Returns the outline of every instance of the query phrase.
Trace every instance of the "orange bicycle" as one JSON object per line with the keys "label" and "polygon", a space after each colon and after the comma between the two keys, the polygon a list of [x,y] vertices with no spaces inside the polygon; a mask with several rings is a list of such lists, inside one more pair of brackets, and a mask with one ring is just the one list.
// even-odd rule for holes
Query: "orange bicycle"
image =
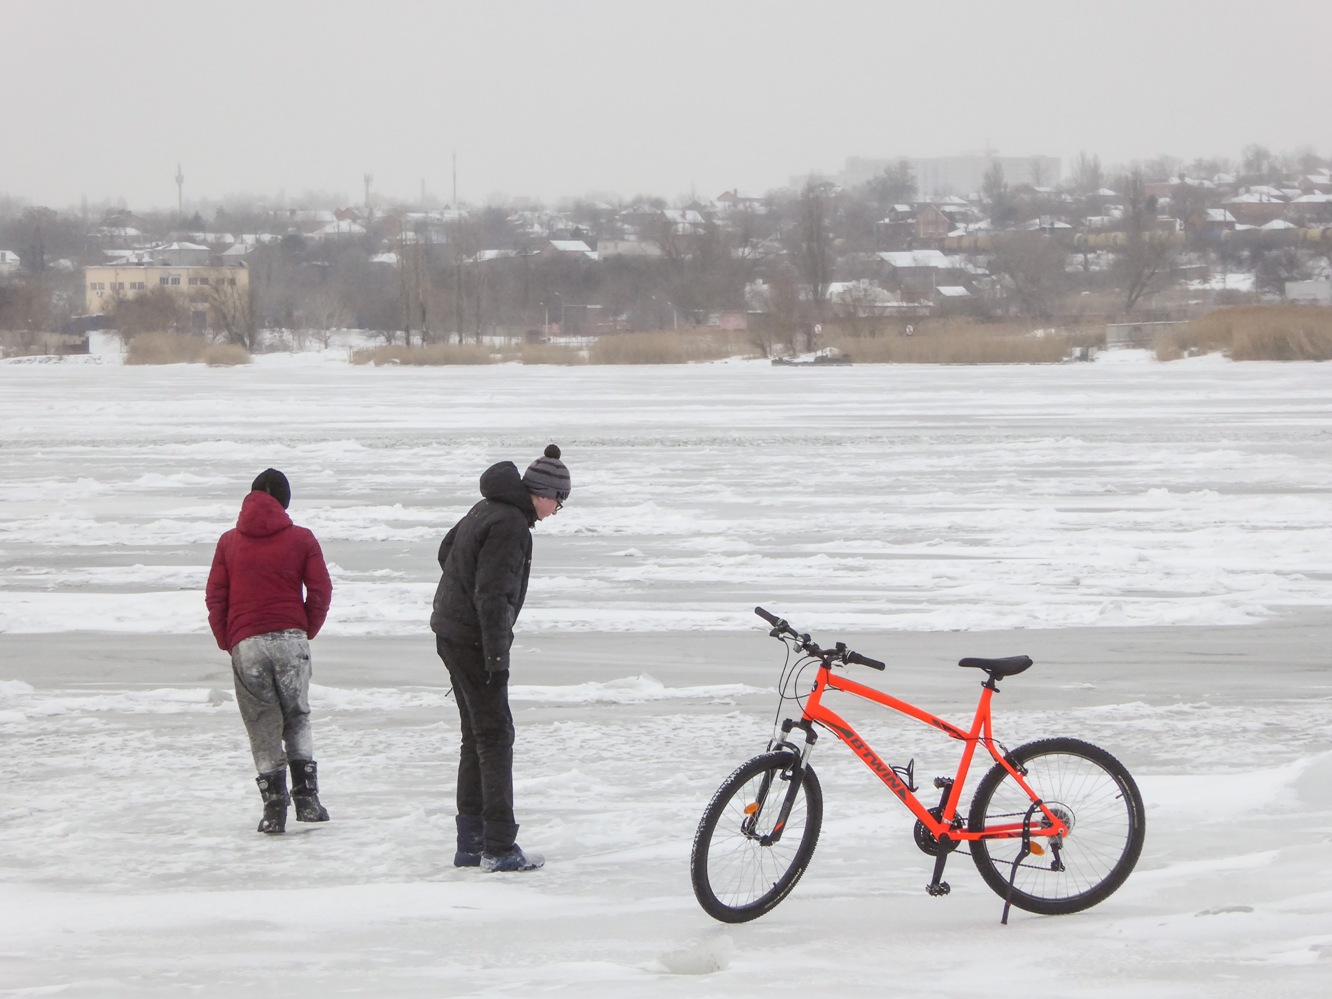
{"label": "orange bicycle", "polygon": [[[755,609],[790,650],[779,688],[778,719],[788,700],[802,706],[800,719],[786,718],[776,725],[766,752],[739,766],[712,796],[695,834],[691,856],[691,879],[697,899],[706,913],[723,922],[746,922],[771,910],[789,894],[807,867],[818,841],[823,809],[822,789],[809,760],[820,729],[834,733],[915,816],[914,838],[919,849],[935,858],[928,894],[942,896],[951,890],[942,877],[947,858],[964,843],[985,883],[1005,900],[1001,922],[1007,922],[1010,905],[1041,914],[1064,914],[1086,909],[1104,900],[1126,880],[1139,858],[1145,835],[1144,806],[1136,784],[1124,766],[1108,752],[1076,738],[1046,738],[1008,750],[992,736],[991,701],[1000,681],[1017,675],[1033,665],[1030,657],[963,658],[958,665],[986,673],[971,726],[957,726],[895,697],[836,674],[833,668],[856,664],[883,671],[886,664],[849,650],[842,642],[827,650],[761,607]],[[904,766],[889,765],[845,720],[823,703],[827,692],[848,693],[907,715],[963,744],[955,776],[935,778],[932,785],[942,793],[936,807],[917,799],[913,761]],[[965,820],[958,809],[962,791],[978,746],[995,761],[976,786]],[[812,688],[802,694],[799,677],[809,666],[818,666]]]}

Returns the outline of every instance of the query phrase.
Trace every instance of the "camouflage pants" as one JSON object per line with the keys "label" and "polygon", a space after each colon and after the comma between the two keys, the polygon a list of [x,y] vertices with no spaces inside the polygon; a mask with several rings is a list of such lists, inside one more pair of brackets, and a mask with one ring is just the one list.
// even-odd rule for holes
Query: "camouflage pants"
{"label": "camouflage pants", "polygon": [[313,744],[309,721],[308,689],[312,672],[309,643],[305,633],[299,630],[285,630],[255,636],[243,640],[232,649],[231,656],[237,703],[247,731],[257,773],[266,773],[285,768],[288,759],[313,759]]}

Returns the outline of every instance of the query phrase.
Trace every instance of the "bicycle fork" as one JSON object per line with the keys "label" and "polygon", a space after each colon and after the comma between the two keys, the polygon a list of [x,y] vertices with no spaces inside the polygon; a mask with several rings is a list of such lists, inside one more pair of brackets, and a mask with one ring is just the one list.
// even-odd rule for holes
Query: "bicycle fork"
{"label": "bicycle fork", "polygon": [[[780,725],[780,735],[775,733],[769,744],[769,751],[788,751],[793,757],[793,764],[779,773],[771,772],[765,775],[755,799],[745,809],[747,814],[741,825],[742,832],[748,837],[756,840],[763,846],[771,846],[780,841],[803,779],[804,769],[818,736],[809,722],[787,719]],[[756,832],[768,802],[774,775],[788,783],[770,832],[765,834]],[[801,728],[805,737],[804,745],[797,745],[789,739],[793,728]]]}

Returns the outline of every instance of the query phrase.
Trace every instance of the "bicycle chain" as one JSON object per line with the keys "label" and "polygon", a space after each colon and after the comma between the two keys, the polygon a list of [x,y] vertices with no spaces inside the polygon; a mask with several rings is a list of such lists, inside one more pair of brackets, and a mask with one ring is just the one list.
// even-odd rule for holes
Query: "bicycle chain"
{"label": "bicycle chain", "polygon": [[[1018,867],[1046,872],[1050,870],[1048,866],[1041,864],[1020,863]],[[1026,811],[1019,813],[997,813],[989,817],[994,819],[1001,818],[1015,818],[1026,815]],[[968,851],[966,855],[970,856],[974,855]],[[1006,860],[1005,863],[1010,863]]]}

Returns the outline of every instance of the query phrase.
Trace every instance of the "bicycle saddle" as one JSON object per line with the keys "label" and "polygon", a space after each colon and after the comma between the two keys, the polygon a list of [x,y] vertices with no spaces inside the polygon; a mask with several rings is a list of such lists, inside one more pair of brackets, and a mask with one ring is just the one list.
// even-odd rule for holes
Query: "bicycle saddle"
{"label": "bicycle saddle", "polygon": [[1013,656],[1002,658],[980,658],[970,657],[961,659],[958,665],[961,667],[982,669],[994,677],[1005,677],[1015,675],[1024,671],[1034,664],[1029,656]]}

